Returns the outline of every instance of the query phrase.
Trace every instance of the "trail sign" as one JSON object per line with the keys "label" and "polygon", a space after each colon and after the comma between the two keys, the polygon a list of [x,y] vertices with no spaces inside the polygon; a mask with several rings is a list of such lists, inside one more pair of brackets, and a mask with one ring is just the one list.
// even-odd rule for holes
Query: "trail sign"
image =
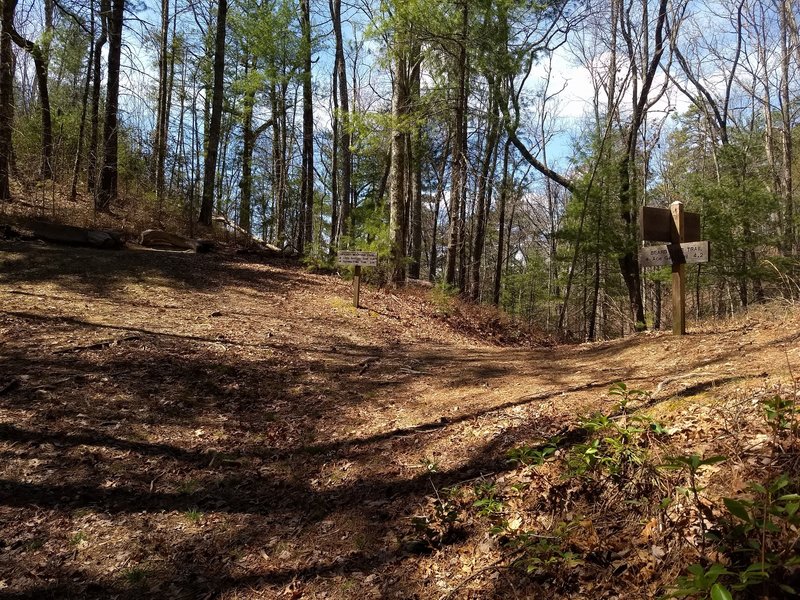
{"label": "trail sign", "polygon": [[373,267],[377,266],[377,252],[355,251],[340,251],[337,256],[338,264],[356,266],[369,266]]}
{"label": "trail sign", "polygon": [[672,275],[673,333],[678,336],[686,333],[685,306],[685,265],[708,262],[710,255],[709,242],[700,240],[700,217],[698,213],[684,213],[682,202],[672,202],[669,209],[650,207],[642,207],[640,211],[640,225],[642,240],[672,243],[641,247],[639,258],[640,265],[646,267],[672,265]]}
{"label": "trail sign", "polygon": [[642,267],[653,267],[677,264],[696,264],[709,262],[710,250],[708,241],[699,241],[695,242],[686,242],[678,244],[663,244],[644,246],[640,249],[639,262]]}
{"label": "trail sign", "polygon": [[355,308],[359,308],[360,298],[361,270],[361,266],[368,266],[373,267],[377,266],[377,252],[355,251],[339,251],[337,258],[338,263],[344,265],[354,266],[353,293],[353,303]]}
{"label": "trail sign", "polygon": [[676,239],[677,235],[675,222],[669,209],[645,206],[640,209],[639,221],[642,240],[673,243],[680,241],[692,242],[700,241],[700,213],[684,212],[683,234],[680,240]]}

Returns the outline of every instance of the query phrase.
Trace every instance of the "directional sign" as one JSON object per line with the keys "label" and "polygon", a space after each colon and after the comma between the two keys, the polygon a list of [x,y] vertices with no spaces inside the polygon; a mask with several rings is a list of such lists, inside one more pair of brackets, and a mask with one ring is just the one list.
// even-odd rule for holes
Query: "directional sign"
{"label": "directional sign", "polygon": [[641,267],[652,267],[685,264],[709,263],[710,255],[709,241],[698,241],[696,242],[686,242],[679,244],[660,244],[641,247],[639,260]]}
{"label": "directional sign", "polygon": [[340,251],[338,254],[338,263],[344,265],[365,266],[369,266],[373,267],[377,266],[377,252],[355,251]]}
{"label": "directional sign", "polygon": [[[669,209],[650,207],[641,207],[639,217],[641,240],[661,242],[669,242],[678,241],[673,217]],[[700,217],[699,213],[684,212],[684,227],[682,241],[693,242],[700,240]]]}
{"label": "directional sign", "polygon": [[349,265],[354,266],[353,287],[353,304],[355,308],[359,308],[360,299],[361,276],[362,278],[361,266],[377,267],[377,252],[355,251],[338,251],[338,263],[344,265]]}

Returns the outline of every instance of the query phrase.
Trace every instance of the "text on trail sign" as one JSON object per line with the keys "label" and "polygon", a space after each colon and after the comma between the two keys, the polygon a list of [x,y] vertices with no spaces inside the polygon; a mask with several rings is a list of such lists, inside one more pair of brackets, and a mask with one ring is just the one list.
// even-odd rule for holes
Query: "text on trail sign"
{"label": "text on trail sign", "polygon": [[709,241],[696,241],[677,244],[660,244],[641,247],[639,255],[639,262],[642,267],[654,267],[671,265],[707,263],[710,257]]}
{"label": "text on trail sign", "polygon": [[355,251],[340,251],[337,258],[339,264],[345,265],[362,266],[369,266],[373,267],[377,266],[377,252]]}

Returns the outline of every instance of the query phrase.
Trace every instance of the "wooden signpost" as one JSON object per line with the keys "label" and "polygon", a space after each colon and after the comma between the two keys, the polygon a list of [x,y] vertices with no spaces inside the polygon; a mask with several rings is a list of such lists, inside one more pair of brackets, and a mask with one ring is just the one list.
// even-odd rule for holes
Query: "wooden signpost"
{"label": "wooden signpost", "polygon": [[361,272],[362,266],[368,266],[373,267],[377,266],[377,252],[353,251],[340,251],[338,254],[338,264],[354,266],[353,293],[353,304],[355,308],[359,308],[360,296]]}
{"label": "wooden signpost", "polygon": [[673,202],[668,209],[649,207],[642,207],[639,220],[642,240],[665,242],[669,243],[641,247],[639,258],[640,266],[645,267],[672,265],[672,273],[673,334],[684,335],[686,331],[685,304],[685,264],[707,263],[710,258],[710,250],[709,241],[700,241],[700,215],[696,213],[688,213],[684,211],[682,202]]}

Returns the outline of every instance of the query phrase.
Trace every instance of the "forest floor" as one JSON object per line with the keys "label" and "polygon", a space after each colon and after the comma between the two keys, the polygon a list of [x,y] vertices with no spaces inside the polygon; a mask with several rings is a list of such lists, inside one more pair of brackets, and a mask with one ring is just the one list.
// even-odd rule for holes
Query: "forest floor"
{"label": "forest floor", "polygon": [[[796,452],[781,447],[782,464],[758,399],[796,393],[800,364],[800,311],[786,305],[770,304],[735,320],[696,324],[684,338],[653,332],[600,343],[555,346],[542,337],[514,347],[488,342],[498,331],[462,313],[457,303],[420,286],[398,291],[364,288],[361,309],[351,307],[351,285],[338,276],[314,274],[291,262],[270,262],[224,253],[202,255],[149,251],[95,251],[0,240],[0,598],[523,598],[643,598],[659,596],[700,551],[693,525],[674,536],[656,512],[662,495],[674,492],[675,477],[636,483],[648,489],[639,505],[611,480],[567,479],[555,461],[524,459],[550,440],[552,457],[565,456],[586,437],[580,419],[595,412],[641,414],[665,424],[666,431],[647,451],[661,461],[674,452],[727,455],[730,460],[702,471],[708,497],[734,494],[754,476],[797,468]],[[521,530],[540,540],[558,539],[565,547],[541,551],[519,570],[520,547],[506,543]],[[607,391],[618,381],[648,393],[629,395],[627,407]],[[692,505],[684,503],[681,514],[691,521]]]}

